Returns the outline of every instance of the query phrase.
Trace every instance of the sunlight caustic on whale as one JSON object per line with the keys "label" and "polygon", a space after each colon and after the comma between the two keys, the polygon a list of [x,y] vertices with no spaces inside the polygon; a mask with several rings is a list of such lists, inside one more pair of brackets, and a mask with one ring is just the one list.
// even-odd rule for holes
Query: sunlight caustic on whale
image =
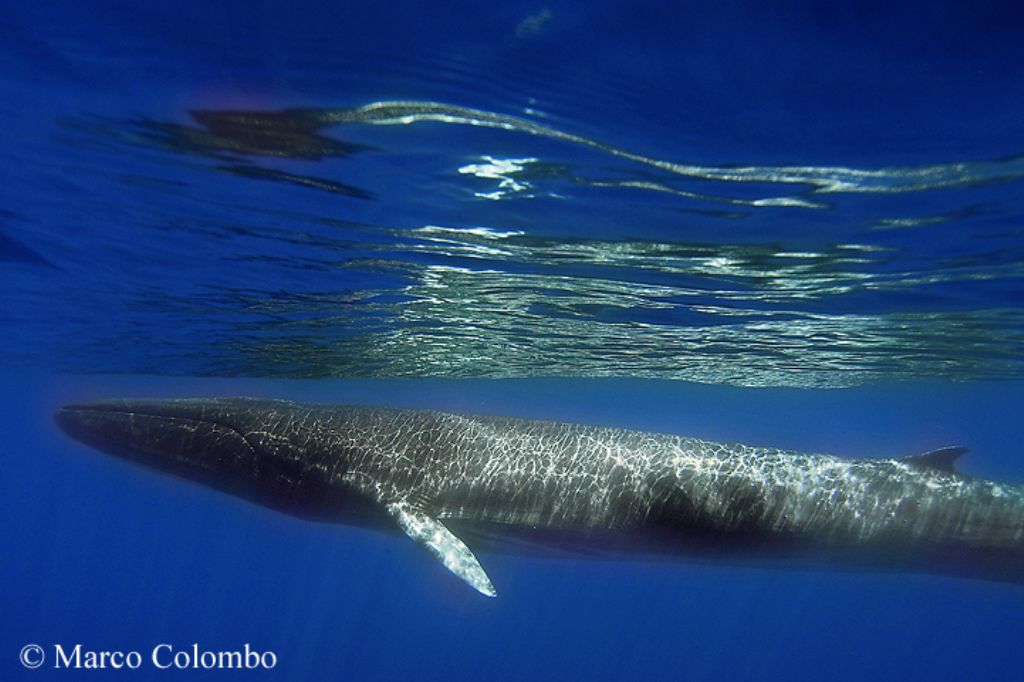
{"label": "sunlight caustic on whale", "polygon": [[54,418],[67,434],[91,446],[303,518],[403,531],[475,590],[493,597],[497,591],[472,549],[515,551],[523,546],[610,556],[678,555],[741,562],[789,562],[930,572],[1009,582],[1024,582],[1024,488],[971,478],[956,472],[952,462],[966,451],[958,446],[898,459],[859,460],[618,429],[531,420],[419,410],[297,404],[285,401],[238,399],[112,400],[61,407]]}

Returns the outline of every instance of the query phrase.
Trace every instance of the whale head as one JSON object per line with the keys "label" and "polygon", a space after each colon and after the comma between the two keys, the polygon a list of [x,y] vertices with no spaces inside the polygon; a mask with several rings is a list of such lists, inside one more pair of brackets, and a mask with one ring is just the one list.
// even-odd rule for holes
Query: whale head
{"label": "whale head", "polygon": [[273,506],[288,497],[286,490],[306,473],[300,446],[286,416],[290,402],[222,397],[217,399],[145,400],[111,400],[65,405],[56,411],[53,418],[63,431],[76,440],[106,453],[168,473],[195,481]]}

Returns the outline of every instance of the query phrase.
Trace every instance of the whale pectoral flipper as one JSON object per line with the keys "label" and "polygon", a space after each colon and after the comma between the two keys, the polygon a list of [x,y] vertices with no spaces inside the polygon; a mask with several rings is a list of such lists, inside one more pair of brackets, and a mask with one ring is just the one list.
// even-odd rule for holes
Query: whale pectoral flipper
{"label": "whale pectoral flipper", "polygon": [[439,521],[407,502],[397,502],[385,505],[388,512],[408,536],[425,547],[453,573],[482,594],[496,598],[496,592],[489,578],[470,549]]}

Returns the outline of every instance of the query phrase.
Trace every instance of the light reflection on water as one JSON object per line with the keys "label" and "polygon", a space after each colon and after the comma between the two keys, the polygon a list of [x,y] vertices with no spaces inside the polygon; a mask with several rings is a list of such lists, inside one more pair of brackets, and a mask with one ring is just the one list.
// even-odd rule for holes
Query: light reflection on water
{"label": "light reflection on water", "polygon": [[[873,381],[943,376],[955,379],[1019,377],[1024,316],[1013,298],[1024,268],[1012,225],[1013,186],[1024,170],[1022,158],[872,169],[837,166],[720,166],[659,160],[527,119],[432,102],[378,102],[356,108],[191,112],[192,124],[138,118],[118,121],[86,116],[64,122],[61,144],[90,158],[96,177],[67,179],[78,210],[92,210],[70,250],[60,229],[50,231],[50,252],[34,250],[12,238],[0,244],[8,260],[62,274],[18,278],[7,317],[21,335],[12,357],[31,363],[55,356],[71,370],[307,376],[641,376],[748,385],[844,386]],[[482,129],[495,146],[544,138],[560,151],[517,156],[479,153],[480,137],[459,148],[431,142],[438,125]],[[479,212],[478,203],[501,208],[491,225],[432,223],[425,217],[382,220],[376,208],[397,200],[415,207],[438,206],[440,217]],[[391,148],[341,138],[369,125],[422,131],[422,137],[396,136]],[[606,229],[600,207],[623,212],[628,238]],[[89,183],[120,186],[121,201],[91,198]],[[419,166],[403,158],[402,144],[418,148]],[[871,198],[868,204],[840,200],[841,195]],[[127,242],[128,236],[148,245],[144,254]],[[560,217],[546,221],[545,206]]]}

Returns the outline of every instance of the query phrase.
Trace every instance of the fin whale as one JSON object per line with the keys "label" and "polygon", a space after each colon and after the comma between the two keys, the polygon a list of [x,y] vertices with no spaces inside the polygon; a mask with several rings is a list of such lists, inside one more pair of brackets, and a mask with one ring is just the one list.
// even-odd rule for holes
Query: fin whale
{"label": "fin whale", "polygon": [[967,450],[955,446],[900,459],[853,459],[618,429],[512,418],[377,407],[308,405],[276,400],[227,398],[167,400],[111,400],[61,407],[54,420],[70,436],[97,449],[232,493],[257,503],[303,518],[402,531],[478,592],[495,597],[496,589],[471,548],[515,551],[524,546],[641,555],[658,554],[814,562],[889,570],[911,570],[1009,582],[1024,582],[1024,487],[971,478],[954,470],[954,461]]}

